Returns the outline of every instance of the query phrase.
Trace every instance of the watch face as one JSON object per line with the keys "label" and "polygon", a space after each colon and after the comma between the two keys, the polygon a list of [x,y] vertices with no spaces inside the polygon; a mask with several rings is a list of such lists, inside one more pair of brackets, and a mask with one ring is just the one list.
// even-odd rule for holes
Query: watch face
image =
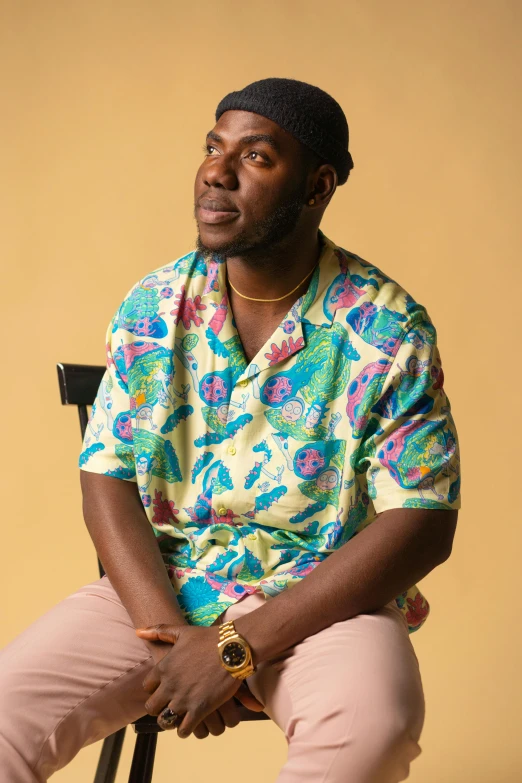
{"label": "watch face", "polygon": [[230,642],[224,646],[222,656],[224,663],[229,666],[240,666],[246,661],[246,652],[243,646],[237,642]]}

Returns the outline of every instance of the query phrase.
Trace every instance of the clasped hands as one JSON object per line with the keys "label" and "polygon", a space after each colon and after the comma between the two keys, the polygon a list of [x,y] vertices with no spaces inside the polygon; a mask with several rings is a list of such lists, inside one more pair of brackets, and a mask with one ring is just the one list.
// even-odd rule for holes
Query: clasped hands
{"label": "clasped hands", "polygon": [[226,727],[234,727],[240,722],[239,711],[234,696],[247,708],[256,711],[263,711],[263,705],[252,695],[245,682],[234,677],[221,664],[218,653],[219,630],[217,625],[207,627],[187,625],[174,626],[167,624],[159,624],[136,630],[136,634],[145,641],[170,643],[172,647],[148,673],[143,682],[144,690],[151,694],[144,705],[149,715],[159,715],[167,706],[180,716],[176,725],[179,737],[184,738],[193,733],[198,738],[205,738],[210,733],[216,735],[223,733]]}

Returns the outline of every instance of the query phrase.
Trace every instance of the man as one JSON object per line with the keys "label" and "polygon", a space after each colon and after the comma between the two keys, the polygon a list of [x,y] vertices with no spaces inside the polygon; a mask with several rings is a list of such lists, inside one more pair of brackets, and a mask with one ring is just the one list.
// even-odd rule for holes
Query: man
{"label": "man", "polygon": [[107,575],[65,599],[6,647],[0,662],[5,706],[0,761],[13,783],[43,781],[84,747],[148,712],[165,728],[202,738],[238,724],[236,697],[251,709],[263,709],[285,732],[289,753],[277,783],[313,782],[389,783],[407,778],[424,722],[423,686],[410,635],[426,621],[429,605],[415,583],[450,556],[460,500],[458,440],[443,382],[435,329],[425,308],[380,269],[334,243],[318,228],[327,205],[352,168],[346,119],[336,100],[315,86],[289,79],[264,79],[228,95],[220,102],[195,181],[196,249],[133,284],[111,320],[106,334],[107,368],[89,422],[80,459],[85,521]]}

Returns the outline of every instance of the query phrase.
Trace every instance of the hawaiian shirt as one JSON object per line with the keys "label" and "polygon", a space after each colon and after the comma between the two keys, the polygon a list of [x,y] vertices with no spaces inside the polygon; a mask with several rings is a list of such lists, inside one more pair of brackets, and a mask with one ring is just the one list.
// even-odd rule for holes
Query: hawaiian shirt
{"label": "hawaiian shirt", "polygon": [[[460,509],[460,465],[458,439],[444,383],[436,331],[426,309],[380,269],[339,246],[319,231],[322,252],[306,293],[294,302],[282,321],[251,362],[246,359],[227,296],[226,263],[194,251],[149,273],[130,288],[108,325],[106,336],[106,369],[91,410],[79,460],[79,468],[136,483],[181,610],[188,623],[209,626],[227,607],[254,591],[271,598],[301,580],[334,551],[348,542],[384,511],[395,508]],[[395,598],[412,633],[423,624],[431,608],[415,584]]]}

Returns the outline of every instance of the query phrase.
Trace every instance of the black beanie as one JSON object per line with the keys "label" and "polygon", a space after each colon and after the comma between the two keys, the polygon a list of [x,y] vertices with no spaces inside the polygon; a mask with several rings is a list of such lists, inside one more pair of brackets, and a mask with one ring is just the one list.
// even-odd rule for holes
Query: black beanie
{"label": "black beanie", "polygon": [[217,122],[222,113],[229,110],[241,110],[253,112],[272,120],[321,157],[334,166],[337,172],[339,185],[344,184],[354,164],[348,148],[349,138],[349,131],[345,114],[340,106],[328,93],[317,87],[298,80],[282,78],[267,78],[250,83],[241,90],[229,93],[218,104],[215,117]]}

